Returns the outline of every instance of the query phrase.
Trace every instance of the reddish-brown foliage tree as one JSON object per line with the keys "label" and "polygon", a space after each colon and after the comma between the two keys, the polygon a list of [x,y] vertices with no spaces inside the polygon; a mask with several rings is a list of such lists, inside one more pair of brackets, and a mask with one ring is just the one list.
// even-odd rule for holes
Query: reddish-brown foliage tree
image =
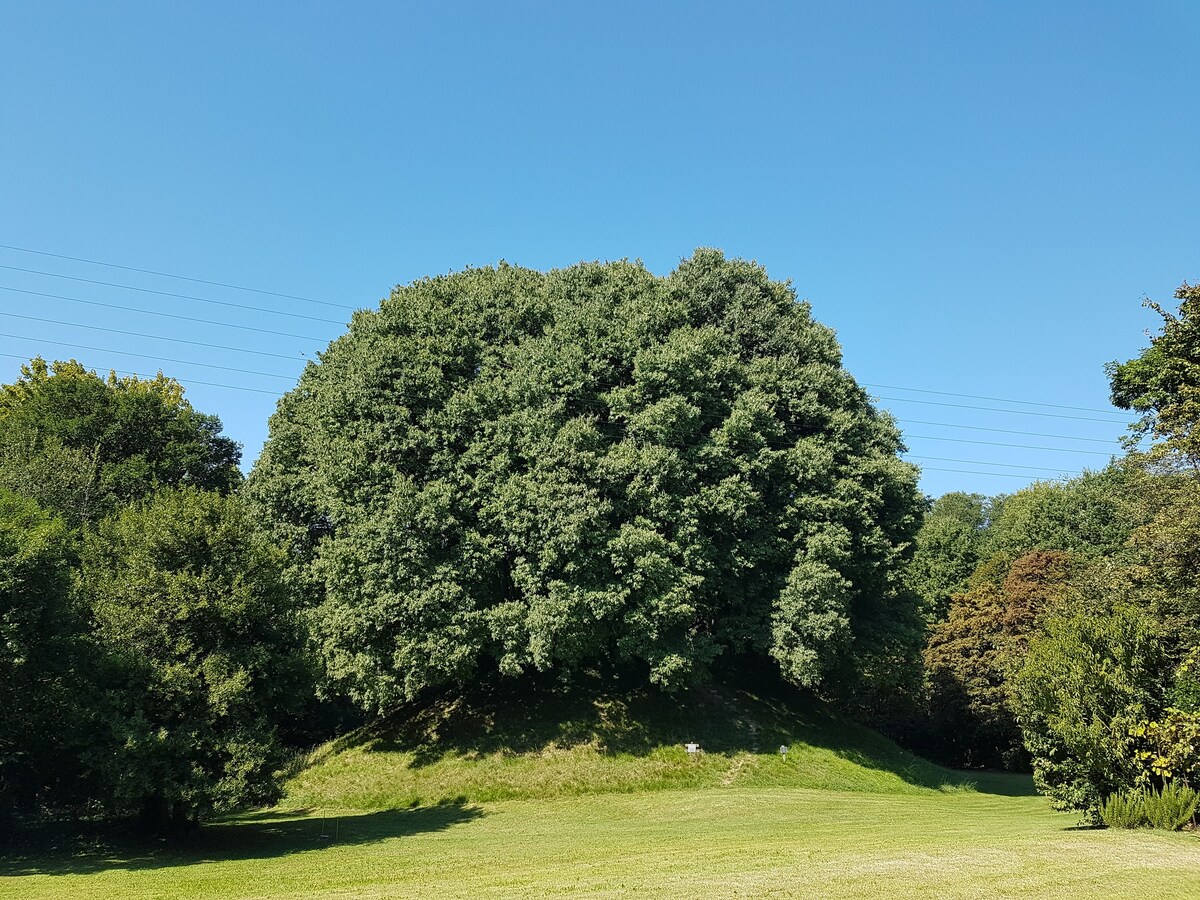
{"label": "reddish-brown foliage tree", "polygon": [[1020,665],[1042,612],[1063,596],[1076,563],[1070,554],[1060,551],[1034,551],[1006,566],[1004,558],[994,558],[979,566],[966,593],[952,597],[948,618],[933,628],[925,654],[931,723],[939,745],[933,750],[948,762],[959,765],[1016,768],[1026,764],[1020,732],[1009,705],[1009,678]]}

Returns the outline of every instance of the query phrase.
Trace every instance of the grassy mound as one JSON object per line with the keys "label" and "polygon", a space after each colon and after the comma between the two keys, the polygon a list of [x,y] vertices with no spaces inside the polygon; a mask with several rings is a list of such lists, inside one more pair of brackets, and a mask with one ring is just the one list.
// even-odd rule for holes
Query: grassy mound
{"label": "grassy mound", "polygon": [[[646,688],[631,691],[599,680],[570,694],[550,689],[497,690],[405,707],[391,716],[322,747],[300,761],[288,782],[285,806],[354,810],[380,810],[450,802],[469,803],[667,789],[741,787],[799,788],[894,794],[970,791],[1015,795],[1033,792],[1029,778],[1002,774],[953,772],[916,757],[875,732],[833,714],[817,702],[784,688],[699,687],[674,697]],[[689,755],[684,743],[698,742],[701,752]]]}

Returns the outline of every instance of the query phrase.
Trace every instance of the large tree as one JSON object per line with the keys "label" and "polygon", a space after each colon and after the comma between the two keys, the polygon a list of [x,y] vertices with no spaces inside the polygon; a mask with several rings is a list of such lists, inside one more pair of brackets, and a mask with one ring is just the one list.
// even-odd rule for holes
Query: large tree
{"label": "large tree", "polygon": [[1143,515],[1144,522],[1130,543],[1136,557],[1132,577],[1140,596],[1162,622],[1165,639],[1177,662],[1200,642],[1200,583],[1195,575],[1200,569],[1200,286],[1184,283],[1174,294],[1180,304],[1176,314],[1149,300],[1145,303],[1162,317],[1162,328],[1135,359],[1108,365],[1114,404],[1144,414],[1131,430],[1133,440],[1153,439],[1149,448],[1130,457],[1145,473],[1130,498]]}
{"label": "large tree", "polygon": [[897,458],[902,445],[896,428],[844,369],[833,332],[813,321],[808,305],[758,267],[705,249],[663,278],[635,263],[583,264],[545,274],[511,266],[474,269],[397,288],[378,310],[362,312],[280,402],[250,488],[264,513],[293,547],[296,579],[310,591],[318,637],[330,675],[366,708],[382,708],[432,685],[604,663],[640,667],[652,682],[672,687],[696,677],[718,659],[744,653],[773,657],[785,676],[801,685],[879,683],[913,657],[920,625],[896,574],[921,518],[915,469]]}

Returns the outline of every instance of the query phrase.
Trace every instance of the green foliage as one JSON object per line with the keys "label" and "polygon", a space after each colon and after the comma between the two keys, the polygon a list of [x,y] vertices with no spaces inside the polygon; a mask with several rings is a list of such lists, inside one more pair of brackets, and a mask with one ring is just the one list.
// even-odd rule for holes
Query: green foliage
{"label": "green foliage", "polygon": [[942,496],[935,501],[926,516],[916,539],[916,549],[905,570],[905,581],[907,588],[923,600],[927,620],[934,624],[944,620],[948,614],[951,596],[966,591],[969,579],[984,556],[991,504],[983,495],[954,492]]}
{"label": "green foliage", "polygon": [[221,423],[215,416],[197,413],[185,399],[180,384],[160,374],[155,379],[119,378],[111,373],[106,380],[73,361],[49,364],[38,357],[25,366],[18,382],[0,387],[0,485],[36,498],[75,523],[97,518],[118,505],[143,496],[162,486],[186,484],[227,493],[240,482],[238,446],[220,433]]}
{"label": "green foliage", "polygon": [[1189,713],[1200,713],[1200,646],[1196,646],[1189,652],[1177,669],[1170,695],[1171,706]]}
{"label": "green foliage", "polygon": [[87,539],[79,585],[95,616],[97,642],[105,655],[104,698],[99,712],[105,724],[89,756],[103,783],[105,807],[117,814],[141,813],[156,822],[187,823],[214,811],[274,799],[277,790],[272,775],[280,760],[275,724],[288,713],[303,686],[302,667],[296,653],[300,641],[294,613],[280,578],[281,554],[262,538],[238,498],[184,488],[165,490],[106,519]]}
{"label": "green foliage", "polygon": [[1100,557],[1117,551],[1124,545],[1136,523],[1131,520],[1125,501],[1130,474],[1119,465],[1097,472],[1086,472],[1078,478],[1060,482],[1038,482],[1005,498],[999,513],[992,518],[988,531],[988,550],[1011,560],[1034,550],[1053,550],[1066,551],[1088,557]]}
{"label": "green foliage", "polygon": [[1104,825],[1111,828],[1124,828],[1128,829],[1144,827],[1148,824],[1145,799],[1147,793],[1142,789],[1130,789],[1116,792],[1108,796],[1100,807],[1100,818]]}
{"label": "green foliage", "polygon": [[1193,820],[1200,797],[1191,787],[1170,780],[1159,791],[1149,790],[1144,793],[1144,807],[1147,821],[1150,827],[1173,831],[1179,829]]}
{"label": "green foliage", "polygon": [[74,548],[64,523],[32,501],[0,488],[0,719],[0,818],[61,799],[79,773],[70,753],[78,749],[85,652],[79,639],[84,623],[70,600],[70,573]]}
{"label": "green foliage", "polygon": [[1131,728],[1131,735],[1139,740],[1135,758],[1141,769],[1140,780],[1148,784],[1153,779],[1180,779],[1187,784],[1197,780],[1200,775],[1200,715],[1169,707],[1160,720],[1139,722]]}
{"label": "green foliage", "polygon": [[396,290],[377,311],[356,313],[348,334],[334,342],[281,401],[250,486],[265,518],[295,553],[291,578],[309,593],[327,671],[364,708],[383,709],[438,684],[464,684],[527,672],[572,672],[593,664],[638,668],[656,685],[682,686],[705,672],[716,658],[769,655],[793,683],[847,691],[891,683],[895,672],[912,666],[920,640],[920,621],[896,574],[920,520],[914,469],[899,460],[900,434],[845,371],[833,333],[812,320],[808,306],[754,265],[702,250],[664,279],[632,263],[584,264],[545,274],[505,265],[426,280]]}
{"label": "green foliage", "polygon": [[1094,820],[1103,797],[1134,784],[1139,773],[1135,759],[1136,737],[1130,732],[1137,723],[1154,717],[1161,711],[1167,663],[1154,621],[1133,605],[1108,603],[1094,597],[1090,604],[1071,614],[1051,615],[1046,621],[1043,632],[1032,640],[1024,666],[1014,680],[1014,705],[1033,764],[1035,780],[1057,808],[1078,810]]}
{"label": "green foliage", "polygon": [[1127,554],[1130,560],[1126,575],[1131,593],[1161,622],[1172,655],[1180,661],[1195,646],[1200,645],[1200,580],[1195,576],[1200,570],[1200,478],[1186,474],[1147,471],[1140,475],[1129,501],[1141,523],[1130,538]]}
{"label": "green foliage", "polygon": [[1163,328],[1137,358],[1121,363],[1108,363],[1107,370],[1111,381],[1112,401],[1116,406],[1141,412],[1143,417],[1132,429],[1133,444],[1148,434],[1159,441],[1149,455],[1156,461],[1180,461],[1194,468],[1200,465],[1200,360],[1200,285],[1189,285],[1185,282],[1174,294],[1180,302],[1178,315],[1170,314],[1158,304],[1148,300],[1146,304],[1163,318]]}
{"label": "green foliage", "polygon": [[1100,808],[1100,818],[1107,827],[1130,828],[1148,827],[1170,831],[1175,831],[1192,822],[1200,800],[1200,794],[1188,786],[1168,780],[1160,790],[1142,788],[1119,791],[1109,796]]}

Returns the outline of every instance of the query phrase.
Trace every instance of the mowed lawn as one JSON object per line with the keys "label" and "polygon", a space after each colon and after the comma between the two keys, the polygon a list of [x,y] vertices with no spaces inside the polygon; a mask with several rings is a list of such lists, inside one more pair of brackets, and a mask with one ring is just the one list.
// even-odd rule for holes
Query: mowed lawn
{"label": "mowed lawn", "polygon": [[402,810],[348,813],[336,819],[302,812],[271,811],[204,828],[196,848],[183,852],[65,854],[7,859],[0,868],[0,897],[8,898],[557,897],[997,897],[1200,898],[1200,838],[1190,834],[1075,829],[1073,816],[1051,812],[1042,798],[961,792],[897,795],[787,788],[708,788],[432,806]]}

